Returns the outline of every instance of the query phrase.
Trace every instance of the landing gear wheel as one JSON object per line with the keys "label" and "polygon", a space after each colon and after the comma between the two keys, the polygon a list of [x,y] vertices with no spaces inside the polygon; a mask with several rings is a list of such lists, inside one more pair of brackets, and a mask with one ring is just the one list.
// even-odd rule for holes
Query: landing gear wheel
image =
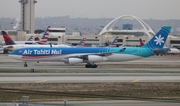
{"label": "landing gear wheel", "polygon": [[87,63],[85,66],[87,68],[97,68],[98,66],[99,65]]}
{"label": "landing gear wheel", "polygon": [[89,68],[89,65],[87,64],[84,66],[87,68]]}
{"label": "landing gear wheel", "polygon": [[97,68],[99,66],[95,64],[91,67],[93,68]]}
{"label": "landing gear wheel", "polygon": [[27,67],[28,66],[26,62],[24,63],[24,67]]}
{"label": "landing gear wheel", "polygon": [[24,64],[24,67],[27,67],[27,64]]}

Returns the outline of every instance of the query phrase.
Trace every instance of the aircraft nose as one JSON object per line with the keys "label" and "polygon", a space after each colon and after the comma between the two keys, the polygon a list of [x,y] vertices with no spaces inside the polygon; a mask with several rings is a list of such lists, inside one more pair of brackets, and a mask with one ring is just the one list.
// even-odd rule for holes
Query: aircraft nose
{"label": "aircraft nose", "polygon": [[14,55],[12,54],[7,55],[12,58],[14,58]]}
{"label": "aircraft nose", "polygon": [[8,56],[15,59],[21,59],[21,56],[19,55],[9,54]]}

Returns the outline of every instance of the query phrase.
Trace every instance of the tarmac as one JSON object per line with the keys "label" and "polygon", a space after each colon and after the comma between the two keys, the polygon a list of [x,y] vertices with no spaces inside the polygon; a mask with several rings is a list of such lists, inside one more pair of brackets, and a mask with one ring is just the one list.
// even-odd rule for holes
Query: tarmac
{"label": "tarmac", "polygon": [[[0,83],[70,83],[74,82],[75,83],[80,82],[84,83],[95,82],[148,82],[180,82],[180,70],[179,66],[180,62],[180,56],[155,56],[139,60],[124,62],[108,62],[96,63],[100,66],[97,68],[85,68],[83,64],[73,65],[69,65],[59,62],[39,62],[41,63],[33,62],[28,62],[28,67],[23,67],[24,62],[12,59],[5,54],[0,54]],[[143,101],[124,100],[120,101],[86,101],[82,102],[78,101],[77,102],[67,101],[67,104],[74,106],[103,106],[170,106],[179,106],[179,102],[156,101]],[[53,102],[46,104],[48,106],[52,106]],[[150,67],[158,64],[159,67]],[[34,68],[34,73],[30,72]],[[0,104],[0,106],[5,106],[4,104]],[[59,106],[64,105],[60,103]],[[136,67],[130,67],[132,66],[138,66]]]}

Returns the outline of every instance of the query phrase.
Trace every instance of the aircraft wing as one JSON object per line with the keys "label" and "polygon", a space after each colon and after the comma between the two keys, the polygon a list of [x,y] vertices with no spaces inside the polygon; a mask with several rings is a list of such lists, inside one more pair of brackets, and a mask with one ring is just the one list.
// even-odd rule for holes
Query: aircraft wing
{"label": "aircraft wing", "polygon": [[76,55],[67,57],[68,58],[85,58],[89,55],[93,55],[102,56],[108,56],[113,54],[114,53],[124,52],[126,49],[127,48],[122,48],[122,49],[117,51],[111,52],[104,52],[94,53],[84,54],[78,55],[80,54]]}

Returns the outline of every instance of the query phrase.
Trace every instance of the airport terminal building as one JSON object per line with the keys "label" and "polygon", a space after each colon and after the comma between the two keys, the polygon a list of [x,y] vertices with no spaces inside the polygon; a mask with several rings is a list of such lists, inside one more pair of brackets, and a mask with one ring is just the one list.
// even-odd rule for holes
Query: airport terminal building
{"label": "airport terminal building", "polygon": [[[141,38],[145,43],[149,41],[151,37],[155,35],[154,31],[142,20],[140,18],[130,15],[125,15],[118,17],[113,20],[103,28],[99,34],[83,34],[83,35],[79,32],[75,32],[71,35],[66,35],[66,29],[65,27],[59,28],[50,28],[50,31],[48,41],[53,44],[62,44],[77,45],[82,38],[86,38],[86,41],[85,46],[89,46],[87,47],[94,46],[106,46],[114,40],[114,38],[118,36],[117,45],[118,46],[123,46],[121,45],[128,46],[136,46],[136,47],[140,46],[140,44],[139,39]],[[133,28],[133,24],[124,24],[122,25],[122,29],[112,29],[116,26],[114,25],[123,18],[125,18],[126,17],[130,17],[136,20],[142,25],[143,29],[135,29]],[[27,40],[32,34],[25,34],[27,33],[23,31],[11,30],[6,30],[11,36],[12,39],[16,41]],[[168,38],[166,43],[165,46],[170,47],[180,47],[180,37],[170,35]],[[33,33],[34,38],[37,37],[41,38],[42,34],[34,34]],[[3,37],[1,35],[0,40],[1,41],[3,41]]]}

